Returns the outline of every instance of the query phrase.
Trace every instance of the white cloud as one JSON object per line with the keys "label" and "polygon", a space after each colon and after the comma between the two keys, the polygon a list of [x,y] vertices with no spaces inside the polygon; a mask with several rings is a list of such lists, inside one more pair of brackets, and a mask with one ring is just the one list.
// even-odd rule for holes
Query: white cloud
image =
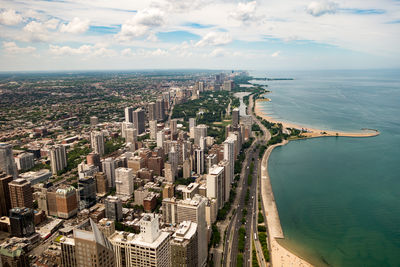
{"label": "white cloud", "polygon": [[221,48],[217,48],[213,50],[210,54],[211,57],[222,57],[226,55],[226,53],[225,49]]}
{"label": "white cloud", "polygon": [[35,21],[32,21],[28,23],[23,29],[26,34],[22,39],[24,39],[34,41],[46,41],[49,39],[48,34],[47,28],[43,23]]}
{"label": "white cloud", "polygon": [[46,27],[47,28],[53,30],[54,30],[58,27],[59,23],[59,20],[57,19],[53,19],[55,18],[51,19],[47,21],[44,23]]}
{"label": "white cloud", "polygon": [[272,54],[271,53],[271,57],[279,57],[281,53],[281,51],[277,51]]}
{"label": "white cloud", "polygon": [[31,46],[25,47],[18,47],[16,43],[14,42],[3,42],[3,48],[7,53],[14,54],[20,54],[31,53],[35,51],[36,49],[36,48]]}
{"label": "white cloud", "polygon": [[62,46],[54,45],[50,44],[49,49],[50,47],[49,52],[54,55],[57,56],[62,56],[71,55],[69,56],[83,55],[86,57],[96,56],[97,57],[107,57],[116,55],[115,51],[111,49],[107,49],[104,45],[99,44],[93,45],[83,45],[77,48],[75,48],[68,46]]}
{"label": "white cloud", "polygon": [[127,57],[134,57],[132,56],[139,57],[156,57],[165,56],[169,55],[169,52],[163,49],[158,48],[158,49],[153,50],[145,49],[137,49],[136,51],[132,51],[132,49],[131,48],[127,48],[121,51],[121,55]]}
{"label": "white cloud", "polygon": [[208,46],[212,46],[225,45],[230,43],[231,41],[232,43],[232,37],[229,33],[225,32],[209,32],[199,41],[194,45],[198,47]]}
{"label": "white cloud", "polygon": [[243,3],[239,3],[234,11],[230,13],[230,17],[231,17],[244,23],[248,23],[259,19],[256,15],[256,10],[257,2],[255,1],[250,1],[252,2]]}
{"label": "white cloud", "polygon": [[121,27],[121,31],[117,34],[117,38],[121,41],[126,41],[140,37],[147,36],[149,41],[156,41],[155,35],[152,31],[153,28],[159,27],[164,24],[164,18],[165,14],[161,10],[153,8],[148,9],[141,10],[130,19],[126,21]]}
{"label": "white cloud", "polygon": [[67,24],[62,24],[60,28],[60,32],[64,32],[68,33],[79,34],[86,32],[89,28],[90,21],[88,19],[82,20],[76,17],[74,19]]}
{"label": "white cloud", "polygon": [[332,14],[336,13],[336,12],[339,7],[340,6],[336,3],[331,1],[327,1],[317,2],[313,1],[307,6],[306,11],[311,15],[317,17],[321,16],[325,14]]}
{"label": "white cloud", "polygon": [[0,24],[9,25],[14,25],[18,24],[23,21],[21,20],[23,19],[21,15],[15,12],[17,11],[11,9],[7,10],[4,10],[4,11],[0,13]]}

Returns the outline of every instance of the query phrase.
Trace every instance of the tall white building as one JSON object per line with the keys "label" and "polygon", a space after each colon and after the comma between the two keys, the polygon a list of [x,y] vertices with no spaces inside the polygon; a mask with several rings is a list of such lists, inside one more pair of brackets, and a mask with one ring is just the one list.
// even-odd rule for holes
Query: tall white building
{"label": "tall white building", "polygon": [[22,153],[15,157],[15,160],[18,170],[26,170],[31,169],[34,165],[34,155],[31,153]]}
{"label": "tall white building", "polygon": [[133,123],[133,114],[134,108],[132,107],[126,107],[125,110],[125,122],[128,123]]}
{"label": "tall white building", "polygon": [[195,152],[195,170],[197,174],[203,174],[204,172],[204,150],[200,149],[197,149],[193,152]]}
{"label": "tall white building", "polygon": [[107,178],[107,183],[110,188],[116,187],[115,186],[115,162],[113,158],[107,158],[103,160],[102,161],[102,171],[106,174]]}
{"label": "tall white building", "polygon": [[113,247],[116,260],[116,267],[131,267],[135,266],[164,267],[170,267],[170,234],[167,232],[160,231],[159,226],[159,217],[157,214],[149,213],[150,214],[145,214],[139,222],[140,226],[140,234],[136,234],[124,232],[116,232],[109,237],[109,239]]}
{"label": "tall white building", "polygon": [[231,138],[227,138],[224,142],[224,159],[228,161],[230,165],[230,172],[231,184],[233,181],[234,175],[234,171],[235,153],[235,140],[234,140]]}
{"label": "tall white building", "polygon": [[60,171],[66,168],[67,164],[67,156],[65,147],[61,145],[55,145],[49,149],[50,151],[50,155],[51,169],[53,174],[57,174]]}
{"label": "tall white building", "polygon": [[171,120],[170,121],[170,127],[171,135],[173,135],[177,133],[177,119],[173,119]]}
{"label": "tall white building", "polygon": [[195,118],[189,118],[189,130],[190,138],[194,138],[195,134],[196,120]]}
{"label": "tall white building", "polygon": [[99,154],[100,156],[104,155],[104,136],[102,132],[97,131],[93,131],[92,133],[91,131],[91,147],[95,153]]}
{"label": "tall white building", "polygon": [[133,173],[132,169],[120,167],[115,170],[115,174],[116,194],[119,195],[132,196],[134,189],[133,177]]}
{"label": "tall white building", "polygon": [[137,129],[135,128],[127,128],[125,131],[125,135],[126,143],[132,143],[132,144],[136,142],[137,140]]}
{"label": "tall white building", "polygon": [[200,141],[200,138],[203,137],[205,138],[207,135],[207,125],[201,124],[197,126],[196,125],[194,132],[194,143],[195,145],[199,145]]}
{"label": "tall white building", "polygon": [[215,198],[217,201],[218,208],[222,208],[225,201],[225,180],[224,167],[216,166],[216,165],[211,168],[209,173],[207,176],[207,197],[211,199],[211,198]]}
{"label": "tall white building", "polygon": [[156,139],[157,131],[157,122],[156,120],[152,120],[150,121],[149,122],[150,134],[150,138],[154,140]]}
{"label": "tall white building", "polygon": [[165,139],[165,136],[164,131],[161,131],[157,132],[157,147],[159,147],[163,148]]}
{"label": "tall white building", "polygon": [[18,175],[17,169],[13,156],[12,150],[12,146],[9,144],[4,143],[0,143],[0,170],[8,175],[12,175],[14,179],[16,179]]}
{"label": "tall white building", "polygon": [[142,134],[145,130],[145,111],[141,108],[137,108],[133,113],[133,120],[134,128],[138,129],[137,130],[137,134],[139,135]]}
{"label": "tall white building", "polygon": [[126,130],[130,128],[134,128],[134,127],[133,123],[126,122],[122,122],[121,125],[121,136],[124,138],[126,138]]}

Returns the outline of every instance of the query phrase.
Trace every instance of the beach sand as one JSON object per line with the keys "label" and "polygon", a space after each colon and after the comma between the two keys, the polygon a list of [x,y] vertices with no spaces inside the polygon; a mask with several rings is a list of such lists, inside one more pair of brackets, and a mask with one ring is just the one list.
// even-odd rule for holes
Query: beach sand
{"label": "beach sand", "polygon": [[347,132],[327,130],[317,129],[303,126],[296,124],[279,121],[270,116],[269,116],[262,111],[259,105],[260,101],[256,100],[255,107],[255,114],[260,117],[270,122],[275,123],[281,123],[284,128],[293,128],[301,130],[305,130],[306,132],[301,134],[306,138],[309,138],[327,136],[333,136],[354,137],[370,137],[380,135],[379,131],[375,130],[360,130],[360,132]]}

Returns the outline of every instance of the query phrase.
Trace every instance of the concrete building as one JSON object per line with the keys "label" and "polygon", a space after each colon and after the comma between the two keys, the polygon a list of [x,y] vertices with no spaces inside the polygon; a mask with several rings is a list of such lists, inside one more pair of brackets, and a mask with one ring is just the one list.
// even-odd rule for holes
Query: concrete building
{"label": "concrete building", "polygon": [[0,262],[1,266],[8,267],[30,267],[30,265],[27,250],[28,252],[28,244],[24,242],[19,242],[19,240],[8,239],[8,240],[0,245]]}
{"label": "concrete building", "polygon": [[196,138],[194,137],[195,135],[196,119],[194,118],[189,118],[189,130],[190,138],[194,138],[192,139]]}
{"label": "concrete building", "polygon": [[133,113],[133,120],[134,128],[136,128],[137,132],[138,135],[142,134],[145,130],[145,111],[141,108],[137,108]]}
{"label": "concrete building", "polygon": [[9,187],[9,183],[13,181],[13,177],[12,175],[8,175],[4,172],[0,172],[0,217],[5,216],[9,216],[9,211],[11,208],[11,204]]}
{"label": "concrete building", "polygon": [[77,168],[78,170],[78,174],[79,178],[91,177],[95,175],[98,171],[99,173],[99,169],[97,166],[93,165],[86,164],[83,162],[79,164],[78,164]]}
{"label": "concrete building", "polygon": [[231,138],[227,138],[224,142],[224,160],[228,161],[230,165],[230,173],[229,177],[231,178],[231,181],[229,182],[233,183],[234,175],[235,154],[235,141]]}
{"label": "concrete building", "polygon": [[114,196],[109,196],[105,199],[106,217],[107,218],[111,220],[121,221],[123,217],[122,210],[122,202],[118,197]]}
{"label": "concrete building", "polygon": [[133,123],[127,122],[126,123],[125,121],[121,123],[121,136],[124,138],[126,138],[126,130],[129,129],[133,129],[134,127]]}
{"label": "concrete building", "polygon": [[58,188],[56,191],[56,199],[57,211],[57,215],[59,218],[68,219],[76,215],[78,211],[77,193],[74,187],[70,186],[66,186],[68,187]]}
{"label": "concrete building", "polygon": [[12,146],[9,144],[4,143],[0,143],[0,172],[2,171],[8,175],[12,175],[14,179],[17,178],[18,174],[16,165],[13,156],[12,150]]}
{"label": "concrete building", "polygon": [[199,193],[199,186],[201,186],[197,183],[190,183],[189,185],[185,187],[182,191],[183,197],[183,199],[190,199],[194,197],[195,195]]}
{"label": "concrete building", "polygon": [[203,137],[205,138],[207,135],[207,125],[201,124],[197,126],[195,126],[194,137],[194,144],[199,146],[200,144],[200,138]]}
{"label": "concrete building", "polygon": [[200,149],[196,149],[195,152],[195,172],[198,174],[203,174],[204,172],[204,150]]}
{"label": "concrete building", "polygon": [[237,127],[239,124],[240,117],[239,114],[239,108],[234,108],[232,111],[232,125],[233,127]]}
{"label": "concrete building", "polygon": [[80,202],[79,203],[79,208],[80,210],[91,207],[96,203],[96,183],[93,177],[86,177],[78,180],[78,189]]}
{"label": "concrete building", "polygon": [[115,163],[113,158],[107,158],[102,161],[102,171],[106,174],[107,178],[107,184],[109,188],[114,188],[115,186]]}
{"label": "concrete building", "polygon": [[116,195],[132,196],[134,189],[133,177],[133,173],[132,169],[128,168],[124,168],[122,167],[116,169],[116,181],[115,179],[116,186]]}
{"label": "concrete building", "polygon": [[165,137],[164,131],[161,131],[157,132],[157,147],[161,147],[162,148],[164,147]]}
{"label": "concrete building", "polygon": [[165,163],[164,166],[164,174],[166,181],[173,183],[175,182],[176,170],[171,163]]}
{"label": "concrete building", "polygon": [[162,175],[162,171],[164,168],[164,162],[162,157],[158,156],[154,157],[150,157],[148,160],[148,169],[154,171],[154,174],[160,176]]}
{"label": "concrete building", "polygon": [[106,218],[104,218],[99,221],[98,226],[99,230],[107,237],[111,236],[115,231],[115,220],[111,220]]}
{"label": "concrete building", "polygon": [[157,120],[157,116],[156,103],[152,102],[148,104],[148,119],[149,121],[156,120]]}
{"label": "concrete building", "polygon": [[150,138],[154,140],[156,140],[157,134],[157,120],[150,120],[149,122],[150,134]]}
{"label": "concrete building", "polygon": [[103,133],[99,131],[94,131],[92,132],[91,133],[91,147],[94,153],[96,153],[100,155],[101,156],[103,156],[105,152],[104,148],[105,142]]}
{"label": "concrete building", "polygon": [[182,221],[178,226],[178,228],[175,233],[174,233],[170,242],[171,256],[171,266],[194,267],[198,267],[198,242],[197,225],[195,222],[187,221]]}
{"label": "concrete building", "polygon": [[94,178],[96,182],[96,190],[97,194],[101,195],[105,195],[108,191],[107,181],[107,177],[105,173],[101,172],[96,172],[98,173],[94,174]]}
{"label": "concrete building", "polygon": [[22,173],[20,175],[21,178],[25,179],[30,182],[32,186],[39,183],[44,183],[48,181],[52,176],[52,174],[50,170],[46,169],[42,169],[38,171],[33,171]]}
{"label": "concrete building", "polygon": [[129,143],[134,144],[137,140],[137,138],[138,132],[136,128],[127,128],[125,131],[125,135],[126,143]]}
{"label": "concrete building", "polygon": [[17,167],[18,170],[22,170],[23,171],[31,169],[33,166],[34,168],[34,154],[32,153],[25,153],[27,152],[19,154],[15,158],[15,160]]}
{"label": "concrete building", "polygon": [[223,90],[226,91],[231,91],[233,89],[234,85],[233,81],[229,80],[230,81],[224,81],[223,86]]}
{"label": "concrete building", "polygon": [[21,237],[27,237],[35,233],[34,218],[34,214],[32,209],[28,208],[21,208],[17,207],[19,208],[12,208],[10,211],[10,215],[9,220],[10,218],[11,234],[12,236]]}
{"label": "concrete building", "polygon": [[91,116],[90,119],[90,125],[92,126],[96,126],[99,122],[98,117],[94,116]]}
{"label": "concrete building", "polygon": [[210,169],[210,172],[207,176],[207,197],[210,199],[214,198],[217,200],[218,208],[222,208],[225,202],[225,180],[224,167],[214,166]]}
{"label": "concrete building", "polygon": [[86,160],[88,165],[92,165],[97,166],[100,170],[101,168],[101,166],[100,155],[96,153],[92,152],[87,155]]}
{"label": "concrete building", "polygon": [[113,246],[116,260],[117,259],[115,267],[131,267],[135,266],[164,267],[170,267],[170,233],[160,231],[159,226],[159,218],[157,214],[148,213],[150,214],[145,214],[139,222],[140,226],[140,234],[136,235],[132,233],[121,232],[117,232],[110,236],[109,239]]}
{"label": "concrete building", "polygon": [[162,198],[172,198],[174,195],[174,184],[172,183],[167,183],[164,187],[162,193]]}
{"label": "concrete building", "polygon": [[132,107],[126,107],[124,111],[125,113],[125,122],[128,123],[133,123],[133,114],[134,108]]}
{"label": "concrete building", "polygon": [[192,168],[191,165],[192,165],[190,159],[186,159],[183,164],[183,178],[186,178],[184,179],[191,177]]}
{"label": "concrete building", "polygon": [[133,173],[134,174],[135,174],[141,169],[146,167],[145,164],[145,159],[139,156],[135,156],[128,159],[127,164],[128,168],[132,169]]}
{"label": "concrete building", "polygon": [[61,247],[61,266],[64,267],[77,267],[75,252],[75,242],[74,238],[62,237],[60,241]]}
{"label": "concrete building", "polygon": [[163,99],[157,99],[156,104],[156,119],[160,121],[161,121],[165,120],[165,103]]}
{"label": "concrete building", "polygon": [[53,175],[56,175],[59,171],[64,170],[67,166],[67,156],[65,147],[61,145],[55,145],[49,149],[50,153],[51,170],[52,170]]}
{"label": "concrete building", "polygon": [[170,127],[171,137],[174,136],[177,132],[177,119],[171,119],[170,122]]}
{"label": "concrete building", "polygon": [[12,208],[17,208],[17,207],[21,208],[24,207],[29,208],[33,208],[33,190],[30,183],[26,180],[21,178],[14,180],[8,184],[9,188],[10,197],[11,205]]}

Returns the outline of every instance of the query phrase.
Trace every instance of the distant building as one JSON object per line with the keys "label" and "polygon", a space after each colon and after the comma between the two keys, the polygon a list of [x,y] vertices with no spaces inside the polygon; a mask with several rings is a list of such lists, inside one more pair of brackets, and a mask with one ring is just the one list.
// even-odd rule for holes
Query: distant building
{"label": "distant building", "polygon": [[229,162],[230,166],[230,173],[229,178],[230,176],[231,180],[230,182],[232,183],[234,178],[234,173],[235,155],[235,142],[232,138],[228,138],[224,141],[223,146],[224,144],[224,159]]}
{"label": "distant building", "polygon": [[50,148],[50,155],[51,169],[53,174],[56,175],[59,171],[64,170],[67,166],[67,156],[65,147],[61,145],[57,145]]}
{"label": "distant building", "polygon": [[148,104],[148,119],[149,121],[156,120],[157,120],[157,116],[156,103],[152,102]]}
{"label": "distant building", "polygon": [[137,134],[139,135],[142,134],[145,130],[145,112],[143,109],[139,108],[135,110],[133,114],[133,120],[134,128],[138,129],[137,130]]}
{"label": "distant building", "polygon": [[94,175],[94,178],[96,182],[96,192],[101,195],[103,195],[107,193],[108,191],[107,182],[107,178],[106,174],[102,172],[99,172]]}
{"label": "distant building", "polygon": [[86,156],[86,160],[88,165],[93,165],[99,167],[99,169],[101,169],[101,165],[100,156],[98,153],[92,152],[90,153]]}
{"label": "distant building", "polygon": [[132,107],[126,107],[125,110],[125,122],[128,123],[133,123],[133,114],[134,108]]}
{"label": "distant building", "polygon": [[95,153],[100,154],[98,155],[103,156],[105,152],[105,145],[104,134],[101,132],[97,131],[93,131],[92,133],[91,131],[91,147]]}
{"label": "distant building", "polygon": [[125,131],[125,135],[126,143],[130,143],[134,144],[137,140],[137,138],[138,132],[136,128],[127,128]]}
{"label": "distant building", "polygon": [[67,186],[67,187],[60,188],[56,190],[56,199],[57,211],[57,215],[59,218],[68,219],[77,214],[78,210],[78,206],[76,189],[75,188],[71,186]]}
{"label": "distant building", "polygon": [[204,172],[204,150],[200,149],[197,149],[193,152],[195,152],[195,172],[198,174],[203,174]]}
{"label": "distant building", "polygon": [[177,119],[171,119],[170,122],[170,128],[171,136],[175,135],[177,132]]}
{"label": "distant building", "polygon": [[110,236],[109,239],[113,246],[116,260],[116,267],[144,266],[165,267],[170,267],[170,233],[160,231],[159,226],[159,218],[157,214],[149,214],[145,214],[139,222],[140,226],[140,234],[136,234],[124,232],[117,232]]}
{"label": "distant building", "polygon": [[52,174],[50,170],[46,169],[42,169],[38,171],[33,171],[22,173],[20,175],[21,178],[25,179],[30,182],[32,186],[39,183],[44,183],[48,181],[52,176]]}
{"label": "distant building", "polygon": [[13,156],[12,150],[12,146],[9,144],[4,143],[0,143],[0,170],[8,175],[12,175],[15,179],[16,178],[18,174],[16,165]]}
{"label": "distant building", "polygon": [[163,99],[157,99],[156,104],[156,119],[160,121],[161,121],[165,120],[165,103]]}
{"label": "distant building", "polygon": [[115,220],[111,220],[106,218],[104,218],[100,220],[98,224],[99,230],[107,237],[111,236],[115,231]]}
{"label": "distant building", "polygon": [[240,117],[239,114],[239,108],[234,108],[232,111],[232,125],[233,127],[237,127],[239,124]]}
{"label": "distant building", "polygon": [[31,169],[34,165],[34,154],[32,153],[22,153],[15,157],[15,160],[17,167],[18,170],[22,170],[23,171]]}
{"label": "distant building", "polygon": [[116,187],[116,195],[132,196],[134,190],[133,177],[133,173],[132,169],[120,167],[116,169],[116,181],[115,179]]}
{"label": "distant building", "polygon": [[114,188],[115,186],[115,162],[113,158],[107,158],[102,161],[102,171],[106,174],[107,178],[107,184],[109,188]]}
{"label": "distant building", "polygon": [[157,140],[156,139],[157,143],[157,147],[159,147],[163,148],[165,139],[165,136],[164,131],[161,131],[157,132],[156,136]]}
{"label": "distant building", "polygon": [[199,146],[200,142],[200,138],[203,137],[205,138],[207,135],[207,126],[203,124],[199,124],[201,125],[195,126],[194,131],[194,144]]}
{"label": "distant building", "polygon": [[224,203],[225,203],[225,180],[224,167],[214,166],[210,171],[208,175],[207,176],[207,197],[210,199],[214,198],[217,200],[218,208],[222,208]]}
{"label": "distant building", "polygon": [[106,217],[107,218],[111,220],[121,221],[123,217],[122,210],[122,203],[120,199],[118,197],[114,196],[109,196],[105,199]]}
{"label": "distant building", "polygon": [[178,228],[175,233],[174,233],[170,242],[171,256],[171,266],[194,267],[198,266],[198,242],[197,223],[189,221],[184,221],[179,224]]}
{"label": "distant building", "polygon": [[0,263],[5,267],[29,267],[30,265],[27,250],[28,252],[28,245],[27,243],[15,241],[11,239],[8,239],[8,240],[0,245]]}
{"label": "distant building", "polygon": [[78,189],[80,202],[79,203],[80,209],[83,209],[88,208],[92,206],[96,203],[96,183],[93,177],[86,177],[78,180]]}
{"label": "distant building", "polygon": [[154,140],[156,139],[157,135],[157,121],[155,120],[150,120],[149,122],[150,134],[150,138]]}
{"label": "distant building", "polygon": [[8,184],[9,188],[10,197],[11,203],[11,207],[14,208],[20,207],[33,208],[33,190],[30,183],[26,180],[21,178],[14,180]]}
{"label": "distant building", "polygon": [[90,122],[91,126],[96,126],[99,122],[98,117],[94,116],[91,116],[90,118]]}
{"label": "distant building", "polygon": [[234,85],[233,81],[229,80],[230,81],[224,81],[223,86],[223,90],[226,91],[232,91],[232,90],[234,86]]}
{"label": "distant building", "polygon": [[12,236],[21,237],[27,237],[35,233],[34,218],[34,214],[32,209],[28,208],[14,208],[10,210],[10,217],[11,234]]}

